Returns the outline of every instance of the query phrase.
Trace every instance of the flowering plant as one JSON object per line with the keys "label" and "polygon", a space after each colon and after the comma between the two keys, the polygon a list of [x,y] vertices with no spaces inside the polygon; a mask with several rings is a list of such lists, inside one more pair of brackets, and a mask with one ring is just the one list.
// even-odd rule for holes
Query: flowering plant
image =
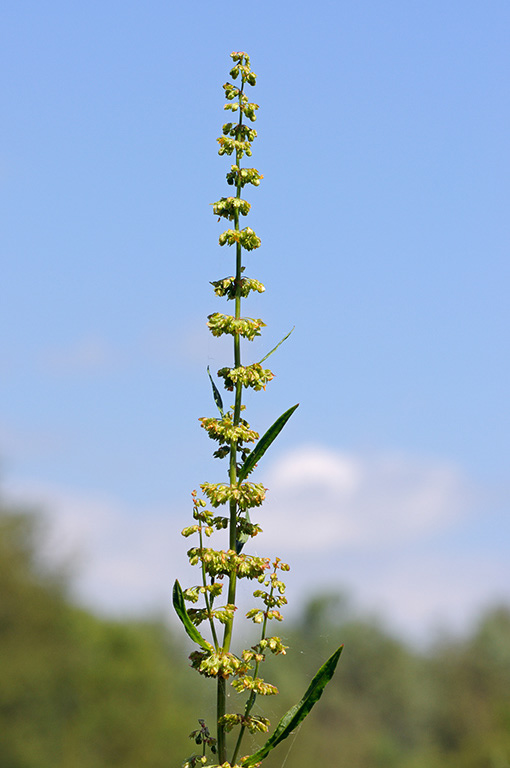
{"label": "flowering plant", "polygon": [[[234,314],[212,313],[208,318],[208,328],[214,336],[229,335],[233,337],[233,367],[220,368],[218,375],[227,391],[233,393],[234,404],[227,410],[217,385],[209,372],[218,417],[201,417],[201,425],[218,445],[213,455],[228,462],[228,483],[201,483],[202,498],[193,490],[193,524],[181,531],[184,537],[194,537],[194,544],[188,551],[189,563],[200,570],[199,584],[183,590],[177,580],[173,587],[173,604],[187,634],[198,647],[190,656],[191,664],[200,674],[216,681],[217,718],[213,736],[203,718],[190,736],[201,749],[184,761],[183,768],[254,768],[297,727],[320,697],[335,670],[342,648],[338,648],[318,671],[301,700],[285,714],[263,746],[251,755],[239,756],[245,733],[269,732],[269,719],[252,713],[257,697],[278,694],[277,688],[258,675],[266,654],[283,655],[287,649],[279,636],[270,633],[270,623],[283,621],[280,609],[286,604],[285,585],[280,576],[290,569],[280,558],[258,557],[241,551],[249,540],[261,532],[260,526],[251,520],[249,511],[263,504],[266,490],[263,485],[247,480],[298,406],[289,407],[261,437],[244,418],[243,389],[264,390],[274,374],[261,365],[290,334],[259,361],[243,366],[241,359],[241,339],[252,341],[266,324],[262,320],[241,316],[241,302],[253,291],[262,293],[265,289],[261,282],[244,274],[243,251],[253,251],[261,245],[260,239],[250,227],[241,228],[239,220],[250,212],[250,203],[240,196],[248,185],[257,187],[263,177],[255,168],[241,167],[241,159],[252,155],[252,144],[257,135],[253,126],[259,106],[249,100],[244,87],[256,85],[256,78],[246,52],[234,52],[230,77],[239,84],[228,82],[223,86],[227,101],[225,107],[237,121],[224,123],[218,153],[236,158],[225,178],[236,193],[213,203],[213,213],[232,225],[218,237],[220,246],[235,246],[235,274],[211,283],[217,296],[233,302]],[[255,644],[237,654],[231,651],[238,582],[243,579],[258,583],[252,595],[259,602],[245,614],[260,630]],[[240,712],[226,712],[227,682],[244,698]],[[227,531],[228,549],[214,549],[205,542],[221,531]],[[228,749],[226,734],[236,729],[232,748]],[[208,640],[198,628],[202,623],[209,626]]]}

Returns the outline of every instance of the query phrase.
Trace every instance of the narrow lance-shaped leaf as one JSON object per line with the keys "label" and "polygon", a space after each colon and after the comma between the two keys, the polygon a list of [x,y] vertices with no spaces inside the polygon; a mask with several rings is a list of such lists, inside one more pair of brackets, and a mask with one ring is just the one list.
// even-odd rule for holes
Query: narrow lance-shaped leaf
{"label": "narrow lance-shaped leaf", "polygon": [[259,364],[260,364],[266,360],[270,355],[274,353],[283,342],[290,336],[293,331],[295,327],[296,326],[294,326],[271,351],[264,356],[259,362]]}
{"label": "narrow lance-shaped leaf", "polygon": [[304,719],[321,696],[325,687],[334,674],[343,646],[340,646],[320,668],[311,682],[301,701],[289,710],[279,722],[274,732],[264,745],[256,752],[241,761],[242,768],[251,768],[264,759],[278,744],[289,736]]}
{"label": "narrow lance-shaped leaf", "polygon": [[239,470],[238,477],[239,482],[243,481],[253,469],[258,462],[281,431],[293,413],[297,408],[299,404],[296,404],[281,415],[259,440]]}
{"label": "narrow lance-shaped leaf", "polygon": [[221,395],[211,375],[209,366],[207,366],[207,372],[209,376],[212,387],[214,400],[222,417],[224,416],[223,402],[222,401]]}
{"label": "narrow lance-shaped leaf", "polygon": [[210,651],[212,647],[202,636],[189,617],[185,605],[182,589],[177,579],[173,588],[173,606],[187,633],[190,638],[204,649]]}

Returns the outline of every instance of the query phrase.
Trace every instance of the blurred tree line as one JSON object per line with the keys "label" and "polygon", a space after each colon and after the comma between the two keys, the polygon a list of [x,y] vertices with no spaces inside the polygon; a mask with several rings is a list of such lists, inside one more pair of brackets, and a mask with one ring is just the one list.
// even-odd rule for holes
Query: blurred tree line
{"label": "blurred tree line", "polygon": [[[162,621],[111,621],[76,607],[68,598],[65,577],[45,569],[38,556],[39,516],[1,507],[0,512],[0,767],[10,768],[175,768],[194,748],[187,735],[197,727],[197,717],[211,718],[211,686],[186,666],[187,649]],[[341,597],[319,596],[305,607],[299,620],[280,629],[291,651],[264,675],[283,692],[269,701],[273,726],[280,715],[300,698],[320,663],[342,641],[346,645],[337,673],[316,709],[297,733],[280,746],[264,764],[269,768],[328,766],[343,768],[510,768],[510,610],[504,607],[487,612],[469,638],[446,640],[421,653],[391,636],[375,621],[351,617]]]}

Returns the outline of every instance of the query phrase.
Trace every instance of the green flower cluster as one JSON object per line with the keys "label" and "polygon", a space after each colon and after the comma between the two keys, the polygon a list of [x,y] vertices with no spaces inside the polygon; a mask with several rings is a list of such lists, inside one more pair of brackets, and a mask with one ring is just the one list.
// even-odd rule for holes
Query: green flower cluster
{"label": "green flower cluster", "polygon": [[[203,542],[203,534],[209,537],[213,534],[214,530],[219,531],[228,528],[230,521],[229,517],[221,516],[214,516],[211,512],[200,507],[196,504],[193,515],[200,523],[185,527],[181,533],[186,538],[197,533],[199,534],[201,547]],[[210,594],[213,598],[218,596],[221,592],[221,585],[217,584],[198,586],[186,589],[183,593],[184,599],[196,603],[200,595]],[[236,522],[236,528],[237,538],[242,537],[246,540],[250,537],[254,537],[262,530],[259,525],[255,523],[243,516],[238,515]],[[194,490],[193,496],[196,503],[196,493]],[[205,504],[204,500],[199,500],[201,504]]]}
{"label": "green flower cluster", "polygon": [[[217,763],[213,764],[208,763],[206,756],[197,756],[195,755],[183,762],[182,768],[197,768],[197,766],[201,766],[204,768],[243,768],[243,766],[237,763],[233,764],[227,761],[220,764]],[[253,768],[257,768],[262,763],[255,763],[257,764],[252,764]]]}
{"label": "green flower cluster", "polygon": [[264,659],[264,652],[268,650],[275,655],[285,655],[289,647],[284,645],[279,637],[275,636],[272,637],[264,638],[255,646],[248,650],[243,651],[243,658],[248,661],[252,659],[252,658],[259,662]]}
{"label": "green flower cluster", "polygon": [[[193,490],[192,495],[194,507],[193,512],[193,518],[199,521],[197,524],[187,527],[182,530],[182,534],[185,538],[197,532],[200,534],[205,533],[207,537],[211,536],[214,530],[222,530],[228,527],[229,522],[229,518],[222,516],[214,516],[209,510],[205,509],[205,501],[202,499],[197,499],[197,493]],[[204,587],[204,591],[210,591],[207,589]]]}
{"label": "green flower cluster", "polygon": [[188,614],[193,623],[197,626],[205,620],[216,619],[221,623],[224,624],[233,619],[234,613],[237,608],[233,605],[228,604],[222,608],[210,609],[206,608],[198,609],[188,609]]}
{"label": "green flower cluster", "polygon": [[237,426],[233,424],[233,418],[230,413],[226,413],[221,419],[210,417],[201,417],[199,420],[202,426],[208,433],[209,437],[222,443],[230,443],[235,442],[238,446],[243,442],[254,442],[258,439],[259,435],[256,431],[250,429],[248,424],[245,420],[241,420]]}
{"label": "green flower cluster", "polygon": [[276,618],[277,620],[282,621],[283,617],[280,612],[274,609],[264,611],[255,608],[250,610],[246,613],[246,617],[251,620],[255,623],[261,624],[265,618],[270,619]]}
{"label": "green flower cluster", "polygon": [[242,230],[237,230],[229,229],[222,233],[219,238],[219,244],[222,246],[226,244],[230,246],[237,243],[241,245],[246,250],[250,251],[260,247],[261,243],[260,239],[250,227],[246,227]]}
{"label": "green flower cluster", "polygon": [[235,124],[228,122],[223,125],[222,130],[224,135],[253,142],[257,135],[257,131],[253,128],[249,126],[241,124]]}
{"label": "green flower cluster", "polygon": [[190,656],[191,666],[202,674],[208,677],[221,677],[225,680],[234,675],[242,675],[243,677],[250,668],[248,664],[231,653],[221,650],[219,651],[199,651],[193,652]]}
{"label": "green flower cluster", "polygon": [[232,685],[238,693],[249,691],[254,692],[260,695],[274,695],[278,694],[278,690],[276,686],[266,682],[260,678],[255,678],[247,675],[239,679],[232,681]]}
{"label": "green flower cluster", "polygon": [[274,374],[268,369],[263,369],[260,363],[254,363],[248,366],[241,366],[237,368],[223,368],[218,371],[218,376],[224,379],[224,385],[227,390],[233,391],[238,380],[245,388],[251,387],[256,391],[265,390],[266,384],[274,378]]}
{"label": "green flower cluster", "polygon": [[234,221],[237,212],[243,215],[247,215],[251,207],[247,201],[233,197],[223,197],[218,201],[213,204],[213,214],[226,218],[231,221]]}
{"label": "green flower cluster", "polygon": [[231,731],[235,726],[240,725],[247,727],[251,733],[263,732],[267,732],[270,724],[268,719],[260,716],[254,716],[250,715],[246,716],[241,714],[226,714],[221,719],[224,726],[227,731]]}
{"label": "green flower cluster", "polygon": [[233,336],[241,336],[251,341],[256,337],[260,335],[260,329],[266,325],[261,319],[247,318],[240,318],[216,312],[208,316],[208,326],[212,334],[218,337],[225,334],[229,334]]}
{"label": "green flower cluster", "polygon": [[230,100],[237,98],[238,97],[239,101],[235,103],[230,103],[225,105],[225,109],[233,112],[234,113],[238,111],[254,122],[256,119],[256,112],[259,108],[259,105],[248,101],[247,97],[237,88],[228,82],[224,86],[226,98]]}
{"label": "green flower cluster", "polygon": [[222,155],[226,154],[231,155],[236,151],[236,157],[242,158],[245,152],[248,156],[252,156],[251,144],[249,140],[237,140],[223,136],[216,139],[220,145],[220,149],[218,150],[218,154]]}
{"label": "green flower cluster", "polygon": [[[269,589],[265,590],[259,588],[252,593],[255,598],[261,598],[265,605],[265,609],[252,608],[247,612],[246,617],[254,622],[259,624],[268,620],[275,619],[279,621],[283,620],[281,613],[276,609],[287,604],[287,600],[284,594],[286,589],[286,585],[282,580],[278,578],[278,570],[285,571],[289,571],[289,566],[276,558],[273,564],[273,570],[269,577],[263,581],[263,585]],[[277,638],[273,638],[274,642],[273,647],[269,646],[269,649],[274,653],[280,653],[282,652],[276,644]],[[259,652],[261,653],[268,647],[266,637],[259,646]]]}
{"label": "green flower cluster", "polygon": [[264,578],[265,571],[270,567],[270,559],[246,554],[238,554],[233,550],[215,550],[210,548],[194,547],[187,552],[191,566],[201,563],[207,575],[214,577],[219,576],[230,576],[234,575],[237,579],[241,578],[256,579]]}
{"label": "green flower cluster", "polygon": [[[256,121],[256,112],[259,108],[258,104],[249,101],[242,89],[228,82],[223,85],[226,97],[230,103],[224,105],[224,109],[231,111],[234,113],[238,111],[252,121]],[[243,77],[243,86],[246,81]],[[241,120],[238,125],[242,125]],[[237,98],[237,102],[233,101]]]}
{"label": "green flower cluster", "polygon": [[234,300],[238,291],[241,298],[246,298],[252,290],[261,293],[265,291],[264,285],[259,281],[252,278],[243,277],[238,281],[232,276],[219,280],[210,282],[214,289],[215,294],[220,297],[224,296],[229,300]]}
{"label": "green flower cluster", "polygon": [[[232,620],[237,606],[230,604],[217,608],[212,607],[214,599],[222,593],[222,585],[214,579],[235,574],[236,578],[255,579],[271,589],[267,594],[262,590],[256,590],[253,595],[262,596],[266,606],[265,611],[253,609],[262,619],[253,619],[257,623],[280,617],[272,607],[279,598],[272,600],[275,590],[282,594],[286,588],[276,575],[278,569],[288,568],[277,558],[273,564],[273,571],[267,578],[266,573],[271,564],[269,559],[235,553],[233,550],[218,551],[201,546],[190,549],[188,553],[191,564],[201,563],[205,573],[211,578],[211,583],[186,589],[184,598],[195,604],[201,595],[210,597],[205,608],[190,608],[187,612],[190,619],[197,626],[206,621],[217,621],[225,625]],[[214,648],[210,644],[190,656],[192,667],[207,677],[233,678],[231,684],[238,692],[247,691],[253,694],[268,695],[277,693],[277,688],[257,676],[256,672],[267,651],[276,654],[285,654],[286,648],[278,637],[266,637],[264,632],[258,644],[244,651],[238,656],[222,648]],[[256,730],[265,730],[266,720],[239,720],[236,715],[228,721],[232,727],[237,723]],[[213,522],[212,515],[196,502],[196,514],[207,522]],[[184,535],[201,532],[200,525],[183,530]],[[240,522],[251,530],[258,527],[241,518]],[[255,662],[255,674],[249,674]],[[246,712],[243,718],[250,717]]]}
{"label": "green flower cluster", "polygon": [[255,186],[259,186],[260,182],[263,178],[263,175],[259,173],[257,169],[253,168],[239,168],[238,164],[233,164],[229,173],[228,172],[226,178],[228,184],[241,188],[249,183]]}
{"label": "green flower cluster", "polygon": [[207,591],[213,598],[220,595],[222,591],[223,586],[219,581],[210,585],[201,586],[197,586],[186,589],[183,594],[185,599],[194,603],[196,603],[201,595],[204,595]]}
{"label": "green flower cluster", "polygon": [[256,84],[256,74],[251,71],[250,62],[250,57],[244,52],[233,52],[231,55],[232,60],[235,62],[234,67],[230,70],[230,74],[233,79],[237,79],[237,78],[241,72],[243,82],[247,82],[253,86]]}
{"label": "green flower cluster", "polygon": [[207,483],[201,483],[201,491],[208,497],[210,502],[213,507],[217,507],[228,502],[235,502],[238,508],[243,511],[250,508],[259,506],[264,502],[266,488],[262,484],[247,482],[239,484]]}

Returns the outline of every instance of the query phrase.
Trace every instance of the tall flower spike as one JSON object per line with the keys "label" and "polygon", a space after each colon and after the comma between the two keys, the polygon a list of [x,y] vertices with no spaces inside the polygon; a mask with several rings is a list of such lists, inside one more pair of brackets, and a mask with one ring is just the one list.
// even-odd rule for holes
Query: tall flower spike
{"label": "tall flower spike", "polygon": [[[240,194],[247,185],[258,187],[263,176],[257,169],[241,167],[242,157],[252,155],[252,143],[258,135],[253,126],[259,106],[248,98],[245,91],[257,82],[246,52],[233,52],[229,81],[223,85],[231,120],[223,125],[217,154],[234,157],[226,176],[227,183],[236,193],[223,196],[212,205],[214,215],[229,222],[230,226],[219,237],[220,246],[228,245],[236,253],[234,274],[211,283],[216,296],[233,303],[233,314],[214,312],[209,315],[207,324],[212,336],[231,335],[233,344],[233,363],[217,371],[227,393],[232,393],[233,404],[227,408],[209,369],[214,401],[221,417],[201,417],[200,423],[215,444],[214,457],[227,460],[227,482],[204,482],[200,486],[204,499],[193,492],[193,524],[184,528],[182,535],[186,538],[194,537],[194,544],[188,551],[189,563],[200,570],[199,583],[182,590],[177,581],[173,588],[174,606],[188,636],[199,647],[190,656],[192,667],[205,677],[214,679],[217,687],[216,737],[212,737],[204,720],[199,718],[200,728],[190,734],[201,751],[190,756],[183,764],[184,768],[208,764],[207,768],[255,766],[288,733],[287,725],[281,722],[264,747],[265,752],[238,759],[245,732],[267,732],[270,720],[251,713],[257,697],[277,694],[277,688],[260,677],[260,665],[267,654],[283,655],[287,651],[279,637],[268,636],[268,623],[283,619],[279,609],[286,604],[285,587],[277,572],[289,569],[279,560],[248,553],[250,539],[261,532],[260,526],[251,520],[250,511],[263,505],[266,489],[262,483],[246,481],[297,407],[290,408],[260,437],[243,416],[242,393],[247,388],[262,392],[273,378],[273,372],[260,364],[281,345],[281,341],[259,362],[241,363],[241,342],[248,343],[261,334],[265,324],[261,319],[241,316],[241,303],[254,291],[262,294],[265,289],[261,282],[244,274],[243,256],[260,248],[261,240],[249,225],[241,228],[239,220],[249,214],[252,205]],[[258,603],[244,616],[257,632],[257,643],[235,654],[232,649],[237,584],[242,579],[255,581],[259,587],[252,593]],[[244,693],[246,697],[240,713],[227,713],[227,681],[237,692],[234,702]],[[224,550],[208,546],[212,538],[226,535],[228,539]],[[311,707],[309,699],[292,710],[293,715],[302,718]],[[328,676],[321,672],[322,678],[313,684],[318,699]],[[235,731],[235,741],[228,761],[227,732]],[[216,515],[208,506],[224,511]],[[207,751],[216,756],[208,763]]]}

